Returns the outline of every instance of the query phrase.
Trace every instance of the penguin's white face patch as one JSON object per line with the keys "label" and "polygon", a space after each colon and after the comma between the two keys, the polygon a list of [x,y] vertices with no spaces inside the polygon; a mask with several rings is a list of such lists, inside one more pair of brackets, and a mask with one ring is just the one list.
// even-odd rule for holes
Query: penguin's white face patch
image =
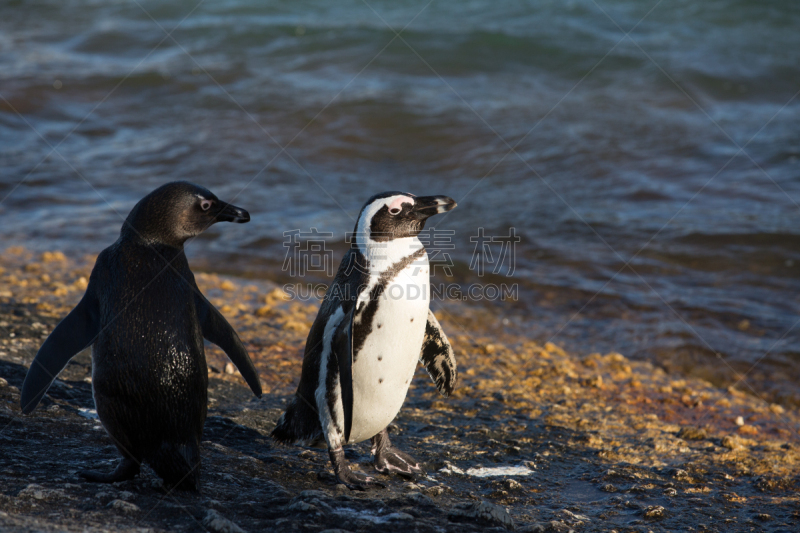
{"label": "penguin's white face patch", "polygon": [[412,207],[415,203],[414,199],[407,196],[398,196],[394,197],[390,197],[389,199],[395,198],[389,203],[385,204],[388,208],[390,214],[395,215],[399,214],[403,209],[402,205],[405,203],[409,203]]}

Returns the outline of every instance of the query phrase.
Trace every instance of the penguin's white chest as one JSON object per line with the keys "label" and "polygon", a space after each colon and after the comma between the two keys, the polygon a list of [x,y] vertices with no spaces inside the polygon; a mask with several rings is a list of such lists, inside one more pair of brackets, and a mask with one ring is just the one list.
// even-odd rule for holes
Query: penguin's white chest
{"label": "penguin's white chest", "polygon": [[426,327],[429,304],[429,267],[426,255],[422,258],[398,273],[386,287],[377,302],[377,308],[371,320],[370,331],[353,364],[353,420],[349,443],[361,442],[372,437],[388,426],[398,413],[404,401],[418,362]]}

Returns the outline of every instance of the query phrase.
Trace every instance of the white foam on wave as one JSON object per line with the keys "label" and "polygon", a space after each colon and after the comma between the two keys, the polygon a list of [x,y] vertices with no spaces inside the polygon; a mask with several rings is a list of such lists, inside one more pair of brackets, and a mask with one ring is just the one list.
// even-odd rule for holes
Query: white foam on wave
{"label": "white foam on wave", "polygon": [[356,510],[344,507],[342,508],[334,509],[333,514],[338,515],[344,518],[362,520],[377,524],[384,524],[389,522],[409,520],[414,518],[405,513],[394,513],[383,515],[376,515],[366,510]]}

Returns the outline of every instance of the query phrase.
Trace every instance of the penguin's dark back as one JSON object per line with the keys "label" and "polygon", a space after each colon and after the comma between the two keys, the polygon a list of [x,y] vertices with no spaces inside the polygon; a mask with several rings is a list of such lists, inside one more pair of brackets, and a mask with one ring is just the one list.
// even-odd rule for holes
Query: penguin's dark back
{"label": "penguin's dark back", "polygon": [[157,433],[168,440],[185,438],[187,430],[191,435],[201,431],[206,412],[208,379],[201,328],[197,318],[194,279],[183,251],[175,248],[154,246],[121,240],[100,253],[92,275],[96,282],[100,312],[101,331],[93,347],[93,385],[96,401],[101,395],[105,401],[96,403],[98,408],[113,411],[111,419],[127,418],[129,425],[141,426],[149,433]]}

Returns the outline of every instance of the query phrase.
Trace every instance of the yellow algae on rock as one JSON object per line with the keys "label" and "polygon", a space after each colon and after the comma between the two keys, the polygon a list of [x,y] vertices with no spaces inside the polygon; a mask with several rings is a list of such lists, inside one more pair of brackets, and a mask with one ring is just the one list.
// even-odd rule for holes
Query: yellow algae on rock
{"label": "yellow algae on rock", "polygon": [[744,424],[738,428],[738,432],[741,434],[746,435],[757,435],[759,432],[758,427],[752,425],[746,424]]}
{"label": "yellow algae on rock", "polygon": [[736,436],[732,435],[728,435],[723,438],[721,442],[722,446],[730,450],[736,450],[744,448],[743,440]]}
{"label": "yellow algae on rock", "polygon": [[228,280],[224,280],[219,284],[219,288],[225,291],[233,291],[237,289],[236,285],[232,282]]}
{"label": "yellow algae on rock", "polygon": [[255,314],[260,317],[268,317],[272,318],[280,316],[281,314],[279,311],[268,305],[265,305],[256,310]]}
{"label": "yellow algae on rock", "polygon": [[283,327],[289,330],[293,331],[302,332],[306,331],[310,328],[304,323],[290,318],[282,322]]}
{"label": "yellow algae on rock", "polygon": [[275,305],[282,302],[287,302],[291,300],[291,297],[284,291],[280,288],[276,288],[271,291],[265,296],[265,304],[271,306]]}
{"label": "yellow algae on rock", "polygon": [[53,285],[53,289],[54,289],[52,294],[57,297],[66,296],[69,292],[66,286],[59,282],[55,282]]}
{"label": "yellow algae on rock", "polygon": [[219,308],[220,312],[224,315],[233,317],[237,315],[238,313],[238,309],[226,304]]}
{"label": "yellow algae on rock", "polygon": [[719,399],[718,399],[716,403],[719,406],[725,408],[730,408],[732,404],[728,398],[723,397]]}
{"label": "yellow algae on rock", "polygon": [[783,407],[781,405],[772,403],[774,404],[770,404],[769,409],[772,412],[779,415],[784,413],[785,411]]}
{"label": "yellow algae on rock", "polygon": [[551,342],[547,342],[544,346],[545,350],[550,353],[562,356],[567,356],[566,352],[561,348]]}
{"label": "yellow algae on rock", "polygon": [[[421,380],[425,370],[420,370],[410,399],[428,401],[441,419],[429,419],[431,409],[404,408],[397,423],[401,428],[422,422],[452,427],[465,423],[463,435],[454,430],[452,439],[474,440],[475,449],[464,450],[496,460],[508,455],[539,453],[563,458],[567,452],[544,448],[549,439],[567,445],[568,457],[576,457],[591,448],[587,461],[609,465],[621,472],[629,465],[663,465],[666,469],[658,475],[670,480],[672,467],[691,464],[713,471],[718,467],[734,473],[738,463],[755,475],[772,474],[794,479],[798,462],[797,434],[782,426],[798,421],[796,408],[765,404],[748,395],[727,396],[724,389],[714,388],[694,378],[678,379],[679,372],[666,373],[617,353],[570,354],[550,342],[543,346],[524,336],[469,321],[472,311],[453,305],[441,320],[458,356],[460,384],[448,400],[439,398],[434,388]],[[229,282],[238,292],[226,291],[225,277],[200,273],[195,276],[202,290],[219,297],[212,300],[241,336],[263,381],[263,391],[278,396],[294,394],[300,372],[306,335],[319,306],[291,300],[285,292],[266,281],[233,279]],[[13,289],[17,304],[31,300],[36,318],[50,329],[73,307],[80,297],[73,282],[80,275],[88,278],[89,266],[69,260],[63,265],[42,256],[38,272],[23,270],[28,257],[5,257],[2,267],[29,281],[27,288],[16,279],[0,287]],[[241,377],[222,351],[211,345],[206,353],[209,366],[219,369],[211,378],[241,383]],[[0,339],[1,349],[31,357],[41,343],[43,330],[33,328],[28,344],[13,346],[22,337]],[[569,429],[562,439],[550,434],[548,423]],[[702,434],[680,429],[701,424],[707,437],[693,440]],[[737,416],[744,415],[749,426],[739,431],[734,422]],[[445,441],[438,431],[419,440]],[[470,335],[464,335],[456,323],[468,322]],[[636,485],[636,490],[651,491],[651,481]],[[470,417],[477,417],[486,428],[471,425]],[[492,442],[480,436],[482,430],[499,440]],[[684,466],[694,477],[697,470]],[[67,297],[52,294],[61,289]]]}
{"label": "yellow algae on rock", "polygon": [[592,353],[582,360],[583,365],[588,368],[593,369],[598,367],[598,363],[597,359],[601,358],[601,355],[597,353]]}
{"label": "yellow algae on rock", "polygon": [[582,380],[581,384],[586,387],[603,388],[603,380],[602,376],[598,374],[596,376]]}
{"label": "yellow algae on rock", "polygon": [[45,251],[41,256],[41,261],[46,263],[55,262],[66,262],[67,260],[66,256],[62,252],[58,251],[48,252],[50,251]]}

